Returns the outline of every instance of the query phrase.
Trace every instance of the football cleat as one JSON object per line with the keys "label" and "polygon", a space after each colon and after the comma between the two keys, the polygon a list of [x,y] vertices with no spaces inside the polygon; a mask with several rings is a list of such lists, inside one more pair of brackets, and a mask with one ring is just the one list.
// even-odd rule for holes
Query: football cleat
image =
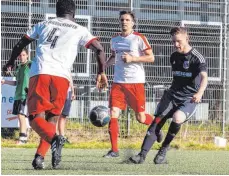
{"label": "football cleat", "polygon": [[55,135],[53,139],[51,144],[52,156],[52,166],[55,170],[58,167],[61,161],[61,154],[64,143],[65,142],[65,138],[61,135]]}
{"label": "football cleat", "polygon": [[167,164],[166,155],[168,148],[169,147],[161,147],[156,155],[154,159],[154,163],[157,164]]}
{"label": "football cleat", "polygon": [[32,163],[33,168],[37,170],[45,169],[44,168],[44,157],[40,156],[42,155],[36,154]]}
{"label": "football cleat", "polygon": [[102,157],[107,158],[112,158],[119,157],[119,152],[115,152],[111,150],[107,153],[107,154]]}
{"label": "football cleat", "polygon": [[17,145],[21,145],[26,144],[28,139],[26,138],[28,137],[20,136],[16,143]]}
{"label": "football cleat", "polygon": [[137,155],[133,156],[129,158],[129,161],[135,164],[140,164],[144,163],[146,157],[140,153]]}

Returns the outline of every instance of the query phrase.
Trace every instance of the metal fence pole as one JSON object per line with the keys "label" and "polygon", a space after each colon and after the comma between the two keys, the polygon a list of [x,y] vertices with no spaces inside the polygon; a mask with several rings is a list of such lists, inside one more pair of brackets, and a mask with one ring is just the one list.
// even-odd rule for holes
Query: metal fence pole
{"label": "metal fence pole", "polygon": [[[225,39],[226,37],[225,42],[226,42],[225,44],[226,56],[225,54],[226,64],[226,69],[227,67],[226,76],[226,93],[225,91],[226,96],[226,100],[225,104],[227,104],[224,106],[229,107],[229,27],[228,29],[229,21],[229,16],[228,12],[229,8],[228,9],[229,3],[228,4],[227,0],[225,0]],[[226,107],[225,118],[225,123],[228,124],[229,122],[229,111]],[[225,134],[225,128],[224,130],[224,136]]]}
{"label": "metal fence pole", "polygon": [[[32,25],[32,0],[29,0],[28,13],[29,13],[28,16],[28,28],[31,29]],[[31,60],[31,45],[28,46],[29,60]]]}
{"label": "metal fence pole", "polygon": [[133,0],[129,0],[130,8],[131,11],[133,11]]}
{"label": "metal fence pole", "polygon": [[222,124],[223,122],[222,127],[222,136],[224,139],[225,135],[225,128],[226,112],[226,107],[227,103],[226,99],[227,93],[226,95],[227,91],[227,72],[228,74],[227,67],[227,52],[228,54],[227,49],[228,51],[227,44],[228,46],[227,41],[227,7],[228,3],[227,0],[225,0],[225,6],[224,23],[224,67],[223,71],[224,69],[223,78],[223,119]]}

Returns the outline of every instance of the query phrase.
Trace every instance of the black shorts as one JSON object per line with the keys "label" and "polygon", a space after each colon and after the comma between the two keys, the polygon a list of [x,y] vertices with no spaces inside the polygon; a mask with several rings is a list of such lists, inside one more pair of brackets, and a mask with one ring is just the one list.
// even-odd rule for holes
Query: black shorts
{"label": "black shorts", "polygon": [[12,114],[16,115],[20,114],[26,116],[27,118],[28,114],[28,110],[27,106],[26,99],[22,100],[15,100],[13,106],[13,110]]}
{"label": "black shorts", "polygon": [[157,107],[154,115],[156,116],[154,117],[168,118],[172,118],[173,114],[178,110],[179,110],[185,113],[186,117],[186,119],[185,121],[189,120],[194,114],[196,111],[197,103],[193,103],[191,102],[191,98],[187,98],[187,99],[183,101],[179,101],[179,102],[173,98],[171,94],[166,90],[163,95]]}
{"label": "black shorts", "polygon": [[61,114],[66,117],[67,116],[69,116],[71,107],[72,100],[70,99],[66,99],[64,106],[64,107]]}

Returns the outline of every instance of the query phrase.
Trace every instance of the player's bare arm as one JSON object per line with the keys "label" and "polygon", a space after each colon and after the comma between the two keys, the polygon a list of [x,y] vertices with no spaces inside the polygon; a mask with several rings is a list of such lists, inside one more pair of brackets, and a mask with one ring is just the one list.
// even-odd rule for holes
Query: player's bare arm
{"label": "player's bare arm", "polygon": [[71,100],[75,100],[76,98],[76,94],[75,93],[73,81],[72,77],[71,75],[70,80],[71,94]]}
{"label": "player's bare arm", "polygon": [[115,64],[115,51],[111,51],[112,53],[108,60],[106,62],[105,69],[109,67],[110,66]]}
{"label": "player's bare arm", "polygon": [[155,59],[153,54],[152,49],[149,49],[144,51],[144,55],[139,57],[133,56],[128,53],[124,52],[124,55],[123,53],[122,58],[125,63],[136,62],[142,62],[149,63],[153,63]]}
{"label": "player's bare arm", "polygon": [[4,71],[11,71],[11,70],[14,66],[15,61],[20,54],[23,48],[25,47],[33,41],[32,39],[28,38],[25,36],[23,36],[19,41],[13,48],[11,56],[7,63],[3,68]]}
{"label": "player's bare arm", "polygon": [[96,85],[98,89],[106,89],[104,88],[108,87],[108,81],[104,71],[105,71],[106,56],[103,48],[99,41],[95,40],[89,45],[89,48],[93,50],[95,53],[97,57],[98,67],[98,73],[96,81]]}
{"label": "player's bare arm", "polygon": [[16,86],[16,81],[14,81],[2,79],[1,82],[1,84],[6,84],[14,86]]}
{"label": "player's bare arm", "polygon": [[197,93],[193,95],[192,102],[199,103],[201,102],[201,99],[205,90],[207,86],[208,80],[207,72],[200,72],[201,80],[200,87]]}

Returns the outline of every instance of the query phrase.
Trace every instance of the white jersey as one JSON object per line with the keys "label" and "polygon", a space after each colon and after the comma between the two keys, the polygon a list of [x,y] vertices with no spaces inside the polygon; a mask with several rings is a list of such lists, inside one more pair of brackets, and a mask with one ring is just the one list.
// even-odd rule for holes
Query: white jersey
{"label": "white jersey", "polygon": [[96,38],[89,32],[87,28],[77,24],[74,22],[64,18],[56,18],[50,20],[44,21],[37,24],[30,30],[26,33],[27,37],[34,39],[38,39],[35,58],[32,61],[30,72],[30,77],[40,74],[45,74],[57,76],[66,78],[70,81],[70,71],[73,63],[76,58],[78,50],[79,45],[84,46],[87,48],[92,41]]}
{"label": "white jersey", "polygon": [[144,55],[144,51],[151,48],[149,44],[147,39],[141,34],[137,32],[134,32],[129,35],[123,38],[120,34],[116,36],[111,39],[111,48],[115,53],[115,61],[114,82],[117,83],[145,83],[145,73],[143,65],[143,63],[126,63],[122,60],[121,56],[125,53],[124,52],[128,53],[133,56],[138,57]]}

